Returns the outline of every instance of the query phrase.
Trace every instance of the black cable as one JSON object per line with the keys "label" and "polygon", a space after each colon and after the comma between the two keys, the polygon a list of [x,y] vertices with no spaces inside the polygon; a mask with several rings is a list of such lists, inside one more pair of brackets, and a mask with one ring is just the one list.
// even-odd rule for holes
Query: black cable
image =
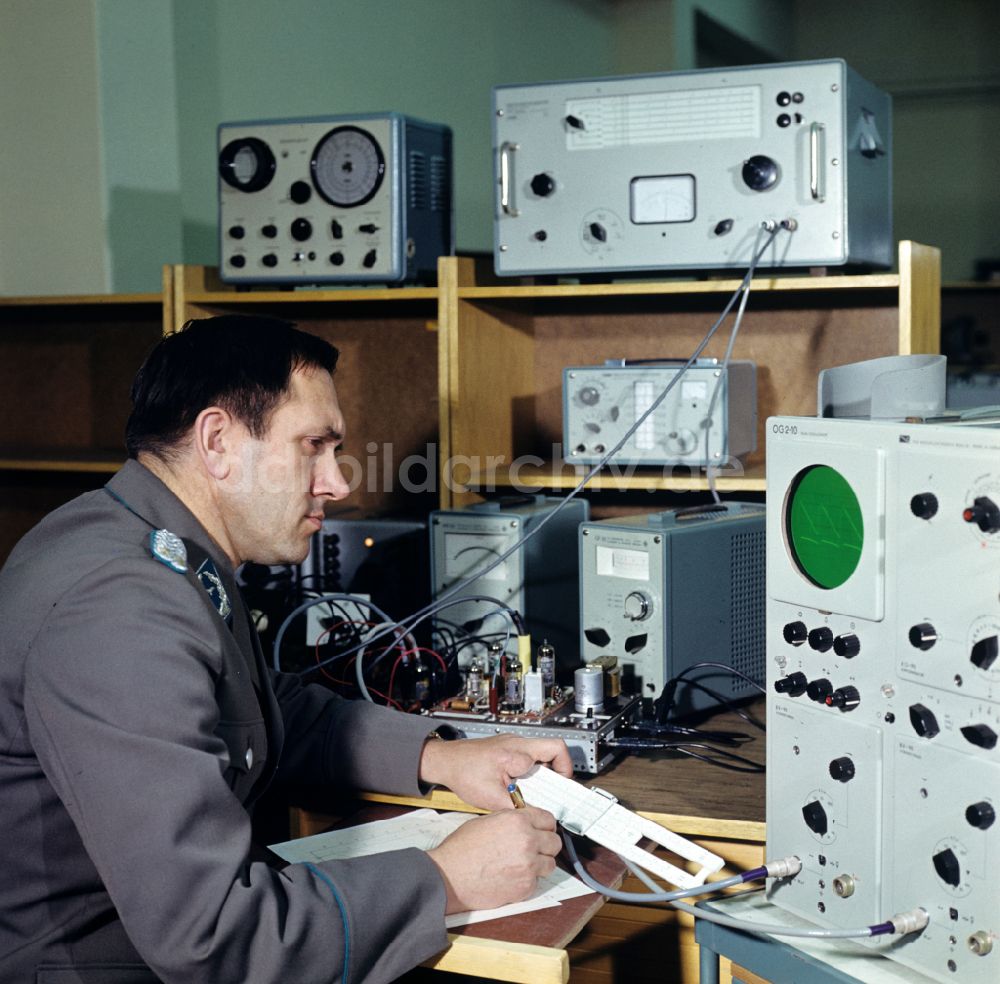
{"label": "black cable", "polygon": [[765,772],[765,766],[737,753],[698,742],[674,742],[625,737],[608,739],[602,743],[607,747],[631,751],[645,751],[660,750],[673,751],[734,772],[758,774]]}
{"label": "black cable", "polygon": [[[687,667],[666,682],[659,698],[654,701],[654,712],[656,720],[660,723],[666,723],[674,706],[674,698],[679,684],[690,673],[700,669],[716,669],[739,677],[762,694],[766,694],[765,688],[746,674],[731,665],[715,661],[702,661]],[[730,702],[720,697],[735,713],[740,713]],[[688,685],[701,685],[688,681]],[[755,722],[754,726],[760,727]]]}

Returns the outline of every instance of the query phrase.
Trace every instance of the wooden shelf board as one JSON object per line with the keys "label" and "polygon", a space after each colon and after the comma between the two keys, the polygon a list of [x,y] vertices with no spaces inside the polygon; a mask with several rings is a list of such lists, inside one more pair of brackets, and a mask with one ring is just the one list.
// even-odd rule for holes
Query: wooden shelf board
{"label": "wooden shelf board", "polygon": [[[454,481],[477,491],[495,486],[534,489],[572,490],[587,473],[587,466],[576,466],[561,462],[548,462],[542,465],[520,465],[513,469],[498,468],[486,476],[473,468],[468,477],[463,474],[456,475]],[[607,491],[642,490],[709,491],[708,479],[702,475],[680,475],[675,477],[664,474],[667,469],[645,467],[635,469],[633,474],[616,475],[608,471],[599,472],[587,485],[587,489]],[[765,491],[765,477],[763,464],[749,465],[742,476],[719,476],[714,484],[719,492]]]}
{"label": "wooden shelf board", "polygon": [[0,306],[21,307],[60,306],[64,307],[108,305],[160,305],[163,297],[158,293],[142,293],[140,294],[68,295],[0,297]]}
{"label": "wooden shelf board", "polygon": [[39,451],[23,451],[6,449],[0,451],[0,471],[103,473],[114,473],[122,466],[126,458],[125,452],[101,451],[88,452],[65,449],[50,449]]}
{"label": "wooden shelf board", "polygon": [[[604,284],[569,284],[517,286],[458,287],[457,294],[458,298],[472,300],[481,299],[504,300],[508,299],[606,297],[633,295],[729,294],[737,289],[741,280],[729,280],[633,282],[619,282]],[[898,290],[900,282],[899,274],[754,278],[752,292],[871,290]]]}
{"label": "wooden shelf board", "polygon": [[411,301],[420,300],[437,301],[438,289],[431,287],[397,288],[378,287],[373,288],[317,289],[293,291],[272,290],[230,291],[193,291],[186,293],[184,298],[187,303],[212,305],[257,304],[279,303],[284,304],[309,304],[366,301]]}

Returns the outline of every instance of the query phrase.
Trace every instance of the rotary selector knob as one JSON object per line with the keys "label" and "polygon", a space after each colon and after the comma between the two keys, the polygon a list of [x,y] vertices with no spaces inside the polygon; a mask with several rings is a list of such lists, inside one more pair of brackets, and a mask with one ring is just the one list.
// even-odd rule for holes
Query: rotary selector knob
{"label": "rotary selector knob", "polygon": [[278,233],[277,225],[272,224],[266,224],[261,229],[261,233],[264,237],[273,239],[277,237]]}
{"label": "rotary selector knob", "polygon": [[300,242],[308,240],[312,234],[312,225],[308,220],[300,217],[295,219],[291,224],[290,231],[292,238]]}
{"label": "rotary selector knob", "polygon": [[555,183],[553,178],[548,174],[543,172],[537,174],[531,179],[530,184],[531,189],[534,194],[539,197],[548,197],[555,189]]}
{"label": "rotary selector knob", "polygon": [[604,225],[595,221],[590,223],[588,227],[591,237],[596,241],[602,243],[607,242],[607,231]]}
{"label": "rotary selector knob", "polygon": [[775,681],[774,688],[776,692],[786,694],[791,697],[797,697],[806,692],[808,684],[806,676],[800,672],[796,672]]}
{"label": "rotary selector knob", "polygon": [[652,606],[649,597],[642,592],[634,591],[628,594],[624,601],[624,605],[625,617],[633,621],[642,621],[649,617]]}
{"label": "rotary selector knob", "polygon": [[598,388],[593,386],[587,386],[582,388],[578,393],[578,398],[580,403],[587,406],[592,406],[597,404],[600,400],[600,392]]}
{"label": "rotary selector knob", "polygon": [[849,781],[856,775],[855,766],[852,760],[849,756],[842,756],[831,761],[828,768],[830,776],[835,780],[844,783]]}
{"label": "rotary selector knob", "polygon": [[970,805],[965,812],[965,818],[970,825],[981,830],[985,830],[992,826],[995,821],[996,817],[995,811],[992,805],[986,801],[982,801]]}
{"label": "rotary selector knob", "polygon": [[966,726],[960,729],[963,736],[968,742],[978,747],[990,750],[996,747],[998,737],[996,731],[988,725],[984,723],[979,723]]}
{"label": "rotary selector knob", "polygon": [[834,640],[833,647],[835,654],[841,657],[849,659],[857,655],[860,651],[861,646],[860,641],[857,635],[853,633],[846,633],[839,636]]}
{"label": "rotary selector knob", "polygon": [[278,264],[278,258],[274,253],[264,254],[260,261],[266,266],[270,268],[275,268]]}
{"label": "rotary selector knob", "polygon": [[780,173],[777,163],[771,158],[765,155],[755,155],[746,160],[743,164],[741,173],[743,181],[751,190],[760,192],[768,190],[777,183]]}
{"label": "rotary selector knob", "polygon": [[929,520],[937,513],[939,504],[937,498],[933,493],[926,492],[924,493],[919,493],[913,496],[910,503],[911,512],[920,519]]}
{"label": "rotary selector knob", "polygon": [[808,639],[808,631],[804,622],[800,621],[794,621],[785,625],[783,629],[783,637],[787,643],[797,646],[802,644]]}
{"label": "rotary selector knob", "polygon": [[909,640],[912,646],[925,651],[931,648],[936,642],[938,637],[936,630],[932,624],[924,622],[913,626],[909,631]]}
{"label": "rotary selector knob", "polygon": [[998,653],[998,638],[995,634],[979,640],[972,648],[970,658],[974,665],[983,670],[989,670],[997,659]]}
{"label": "rotary selector knob", "polygon": [[811,630],[808,634],[808,641],[811,648],[819,652],[827,652],[833,645],[834,639],[832,630],[828,626],[824,626]]}
{"label": "rotary selector knob", "polygon": [[946,848],[932,856],[932,861],[936,872],[941,879],[948,884],[957,887],[961,884],[961,867],[957,857],[950,848]]}
{"label": "rotary selector knob", "polygon": [[826,699],[833,691],[832,683],[827,678],[820,678],[810,682],[807,687],[806,693],[809,698],[814,701],[820,703],[825,703]]}
{"label": "rotary selector knob", "polygon": [[802,807],[802,812],[803,818],[807,826],[817,835],[822,836],[827,834],[829,827],[829,822],[825,809],[819,801],[814,800]]}
{"label": "rotary selector knob", "polygon": [[303,181],[296,181],[291,185],[289,193],[290,197],[295,204],[304,204],[308,202],[311,197],[312,189],[310,185]]}
{"label": "rotary selector knob", "polygon": [[1000,509],[989,497],[981,496],[975,498],[972,506],[966,507],[963,511],[963,519],[969,523],[975,523],[983,533],[993,533],[1000,528]]}
{"label": "rotary selector knob", "polygon": [[846,712],[854,710],[860,703],[860,694],[856,687],[849,685],[837,689],[827,697],[825,702],[828,706],[837,708],[842,712]]}
{"label": "rotary selector knob", "polygon": [[909,715],[912,727],[918,736],[929,739],[933,738],[941,731],[938,722],[933,712],[923,704],[918,703],[910,706]]}

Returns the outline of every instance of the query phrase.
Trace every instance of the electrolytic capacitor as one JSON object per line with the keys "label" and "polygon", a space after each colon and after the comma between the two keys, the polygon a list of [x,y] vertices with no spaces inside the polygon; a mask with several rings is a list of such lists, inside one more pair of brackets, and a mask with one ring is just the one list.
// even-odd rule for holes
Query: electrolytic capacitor
{"label": "electrolytic capacitor", "polygon": [[598,666],[592,666],[588,665],[577,669],[574,674],[574,705],[576,713],[585,714],[589,712],[598,713],[604,710],[604,678],[603,670]]}

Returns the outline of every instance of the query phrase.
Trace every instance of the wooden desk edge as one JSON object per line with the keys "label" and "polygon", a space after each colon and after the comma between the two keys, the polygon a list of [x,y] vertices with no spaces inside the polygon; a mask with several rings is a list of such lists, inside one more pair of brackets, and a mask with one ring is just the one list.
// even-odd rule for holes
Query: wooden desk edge
{"label": "wooden desk edge", "polygon": [[566,950],[533,945],[462,936],[448,933],[450,947],[421,965],[429,968],[504,981],[517,982],[530,981],[534,984],[566,984],[569,978],[569,960]]}

